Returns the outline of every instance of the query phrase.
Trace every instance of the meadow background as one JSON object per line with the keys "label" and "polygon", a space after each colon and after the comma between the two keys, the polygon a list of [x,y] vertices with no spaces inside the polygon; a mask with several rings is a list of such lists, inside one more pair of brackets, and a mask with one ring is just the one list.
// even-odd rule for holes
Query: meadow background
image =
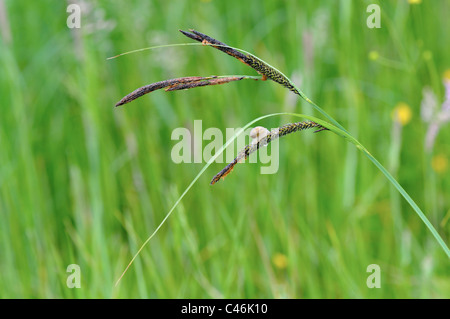
{"label": "meadow background", "polygon": [[[428,217],[448,245],[450,230],[450,126],[443,124],[432,149],[424,142],[430,124],[422,120],[421,109],[425,86],[431,88],[439,109],[445,97],[443,78],[450,75],[449,1],[215,1],[79,1],[83,9],[80,29],[69,29],[66,24],[68,2],[52,0],[29,1],[1,0],[0,9],[0,298],[450,298],[449,259],[417,215],[367,158],[339,136],[329,133],[312,134],[309,130],[280,139],[280,169],[275,175],[260,175],[260,164],[241,164],[223,181],[211,187],[208,182],[225,164],[213,163],[196,183],[165,224],[145,248],[117,287],[113,285],[144,240],[150,235],[204,164],[175,164],[169,155],[176,142],[171,140],[171,132],[178,127],[192,128],[194,120],[203,120],[203,127],[235,128],[270,112],[295,112],[321,116],[306,103],[274,82],[241,81],[219,86],[167,93],[160,90],[117,109],[113,106],[120,98],[140,86],[169,78],[194,75],[257,74],[249,67],[214,49],[198,46],[173,47],[137,53],[112,60],[105,59],[122,52],[160,44],[193,43],[177,30],[193,28],[229,44],[254,53],[286,74],[314,101],[334,117],[372,153],[394,175]],[[368,4],[381,4],[381,29],[369,29],[366,24]],[[368,289],[366,266],[377,263],[381,268],[381,289]],[[81,289],[69,289],[66,284],[68,264],[81,266]],[[264,120],[257,124],[271,128],[300,119],[284,116]]]}

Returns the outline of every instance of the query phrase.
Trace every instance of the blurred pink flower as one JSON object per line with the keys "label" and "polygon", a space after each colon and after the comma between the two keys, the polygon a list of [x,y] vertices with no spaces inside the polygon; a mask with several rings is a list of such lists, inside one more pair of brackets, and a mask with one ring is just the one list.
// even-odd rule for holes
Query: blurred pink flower
{"label": "blurred pink flower", "polygon": [[436,96],[434,93],[429,87],[425,87],[423,91],[423,98],[421,104],[421,114],[422,120],[426,123],[428,123],[428,127],[425,139],[425,147],[427,151],[431,151],[433,147],[436,137],[442,125],[450,121],[450,79],[445,78],[443,82],[445,89],[445,99],[442,105],[441,109],[438,109]]}

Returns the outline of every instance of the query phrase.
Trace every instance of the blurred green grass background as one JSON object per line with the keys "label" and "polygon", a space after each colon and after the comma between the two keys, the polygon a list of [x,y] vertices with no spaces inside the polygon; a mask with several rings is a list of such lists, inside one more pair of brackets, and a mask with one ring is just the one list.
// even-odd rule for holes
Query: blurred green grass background
{"label": "blurred green grass background", "polygon": [[[176,164],[171,161],[172,131],[179,127],[192,128],[194,120],[202,120],[203,127],[237,128],[261,115],[277,112],[295,112],[318,116],[309,105],[273,82],[242,81],[219,86],[176,92],[155,92],[120,108],[112,107],[122,96],[143,85],[169,78],[194,75],[255,74],[252,69],[216,50],[199,46],[175,47],[137,53],[112,60],[105,59],[122,52],[154,45],[192,42],[177,31],[194,28],[228,44],[252,52],[290,76],[303,91],[348,129],[394,176],[419,205],[447,243],[449,238],[450,178],[447,162],[450,155],[450,126],[441,128],[432,153],[425,150],[424,142],[427,126],[419,117],[423,87],[430,86],[441,103],[444,99],[443,74],[450,66],[448,1],[350,1],[83,1],[81,29],[69,29],[66,24],[68,2],[52,0],[32,1],[3,0],[4,11],[0,45],[0,298],[434,298],[450,298],[449,260],[420,219],[365,156],[334,134],[303,132],[280,140],[280,168],[275,175],[260,175],[260,164],[240,164],[225,180],[211,187],[208,182],[225,164],[214,163],[185,197],[164,226],[147,245],[117,287],[113,285],[141,244],[153,231],[204,164]],[[381,29],[369,29],[366,24],[368,4],[381,4]],[[81,289],[68,289],[66,267],[77,263],[81,270]],[[366,284],[370,263],[381,267],[381,289],[369,289]],[[401,102],[411,114],[410,122],[395,126],[392,110]],[[299,119],[279,116],[258,123],[270,129]]]}

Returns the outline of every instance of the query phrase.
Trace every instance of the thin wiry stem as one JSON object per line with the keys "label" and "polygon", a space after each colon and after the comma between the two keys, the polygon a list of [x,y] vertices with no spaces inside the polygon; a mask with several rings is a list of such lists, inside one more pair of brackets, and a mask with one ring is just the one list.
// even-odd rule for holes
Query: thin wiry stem
{"label": "thin wiry stem", "polygon": [[223,169],[219,173],[214,176],[210,184],[213,185],[221,179],[225,178],[233,169],[236,164],[243,160],[247,159],[250,155],[256,151],[262,146],[266,146],[272,141],[280,137],[284,136],[288,134],[307,129],[312,128],[320,128],[315,133],[328,129],[319,124],[312,121],[306,121],[300,122],[287,124],[276,129],[274,129],[269,132],[262,138],[248,145],[246,145],[244,149],[238,153],[237,157],[231,162]]}

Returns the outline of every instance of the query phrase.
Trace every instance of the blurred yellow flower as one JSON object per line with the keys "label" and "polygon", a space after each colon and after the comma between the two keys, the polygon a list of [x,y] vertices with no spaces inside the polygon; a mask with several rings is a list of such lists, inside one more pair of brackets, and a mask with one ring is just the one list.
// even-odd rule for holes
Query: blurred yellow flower
{"label": "blurred yellow flower", "polygon": [[412,117],[412,114],[411,109],[408,104],[404,103],[405,102],[401,102],[397,104],[392,113],[392,119],[397,122],[401,124],[403,126],[409,123]]}
{"label": "blurred yellow flower", "polygon": [[376,51],[370,51],[368,56],[370,60],[374,60],[374,61],[378,59],[379,57],[379,53]]}
{"label": "blurred yellow flower", "polygon": [[443,155],[437,155],[432,158],[431,166],[432,164],[432,169],[437,173],[445,173],[448,167],[448,162],[447,158]]}
{"label": "blurred yellow flower", "polygon": [[444,71],[443,76],[444,80],[449,81],[450,81],[450,69],[448,69]]}
{"label": "blurred yellow flower", "polygon": [[421,0],[409,0],[407,1],[411,4],[419,4],[423,1]]}
{"label": "blurred yellow flower", "polygon": [[276,268],[281,269],[285,269],[287,266],[287,258],[285,255],[280,253],[277,253],[273,256],[272,261]]}

